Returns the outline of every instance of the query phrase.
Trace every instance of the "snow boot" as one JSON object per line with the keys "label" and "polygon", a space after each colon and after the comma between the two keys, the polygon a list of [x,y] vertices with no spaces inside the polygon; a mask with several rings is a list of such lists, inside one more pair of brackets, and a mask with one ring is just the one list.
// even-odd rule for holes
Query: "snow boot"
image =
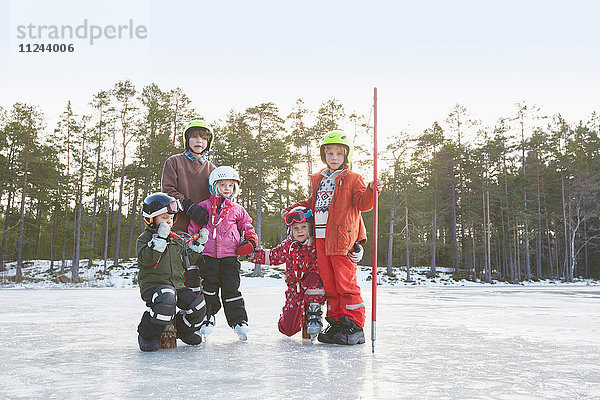
{"label": "snow boot", "polygon": [[331,344],[334,343],[334,337],[340,330],[340,323],[333,317],[324,317],[329,324],[329,325],[326,329],[319,333],[317,338],[319,342]]}
{"label": "snow boot", "polygon": [[239,340],[244,341],[248,340],[247,339],[248,326],[246,321],[241,321],[233,326],[233,328],[235,332],[238,336]]}
{"label": "snow boot", "polygon": [[215,316],[212,314],[207,314],[204,319],[202,323],[201,327],[199,331],[201,336],[205,337],[211,333],[215,324]]}
{"label": "snow boot", "polygon": [[339,318],[340,327],[340,331],[334,335],[333,342],[336,344],[350,345],[361,344],[365,344],[365,339],[364,335],[363,328],[358,326],[353,320],[349,320],[347,316]]}
{"label": "snow boot", "polygon": [[146,339],[145,339],[140,335],[138,335],[138,342],[140,350],[144,352],[151,352],[159,350],[159,345],[158,338]]}
{"label": "snow boot", "polygon": [[318,303],[310,303],[307,310],[306,314],[307,320],[307,332],[310,336],[311,341],[315,341],[313,340],[321,333],[323,326],[321,318],[322,314],[321,305]]}

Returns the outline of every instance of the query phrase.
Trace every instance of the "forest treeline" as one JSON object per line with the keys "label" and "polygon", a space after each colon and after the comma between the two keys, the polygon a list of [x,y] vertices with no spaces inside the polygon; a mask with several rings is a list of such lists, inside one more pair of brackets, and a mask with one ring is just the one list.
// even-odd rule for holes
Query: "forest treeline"
{"label": "forest treeline", "polygon": [[[519,102],[511,115],[500,117],[493,126],[485,126],[457,103],[444,119],[421,132],[394,131],[391,142],[380,144],[380,177],[385,186],[380,198],[378,266],[387,266],[387,274],[394,274],[394,267],[429,266],[432,276],[440,266],[454,268],[456,278],[517,281],[548,278],[571,280],[580,277],[597,279],[600,275],[600,116],[592,111],[587,121],[567,122],[560,115],[546,116],[537,107]],[[183,150],[182,130],[189,120],[203,118],[182,89],[163,90],[153,83],[138,90],[128,79],[95,94],[86,106],[67,103],[55,126],[47,126],[45,114],[36,106],[17,102],[8,109],[0,109],[0,228],[2,232],[0,272],[8,261],[17,261],[17,282],[21,279],[24,259],[50,259],[52,272],[70,272],[71,281],[79,281],[80,266],[92,261],[103,263],[105,271],[120,260],[135,257],[135,240],[143,228],[140,203],[147,194],[160,190],[160,177],[165,159]],[[215,132],[210,158],[217,165],[231,165],[239,171],[243,182],[239,201],[252,215],[262,246],[273,247],[286,235],[280,209],[308,195],[308,173],[317,172],[322,166],[318,150],[319,139],[329,130],[342,129],[355,138],[354,169],[362,173],[367,182],[371,180],[372,132],[370,115],[347,111],[340,101],[332,97],[312,111],[299,98],[291,110],[283,112],[273,103],[264,103],[242,110],[230,110],[225,120],[211,121]],[[362,264],[370,265],[371,251],[367,244]],[[363,214],[371,238],[371,213]]]}

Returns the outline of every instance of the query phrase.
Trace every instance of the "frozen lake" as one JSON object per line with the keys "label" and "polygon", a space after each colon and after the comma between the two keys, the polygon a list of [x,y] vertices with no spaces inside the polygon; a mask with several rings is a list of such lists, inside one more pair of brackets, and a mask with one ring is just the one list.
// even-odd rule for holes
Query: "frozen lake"
{"label": "frozen lake", "polygon": [[[241,287],[247,304],[250,329],[248,342],[240,342],[226,324],[222,313],[217,316],[217,326],[207,342],[195,348],[178,342],[179,348],[144,354],[138,350],[136,327],[144,308],[137,289],[0,290],[0,335],[2,342],[0,353],[0,398],[76,399],[159,398],[171,399],[220,398],[282,399],[314,398],[341,399],[374,398],[490,399],[600,399],[600,288],[587,286],[529,287],[387,287],[379,289],[377,335],[375,354],[371,354],[370,321],[366,327],[367,344],[349,347],[311,343],[298,336],[289,339],[277,332],[276,323],[283,301],[283,287],[246,287]],[[369,305],[370,288],[364,288],[365,299]]]}

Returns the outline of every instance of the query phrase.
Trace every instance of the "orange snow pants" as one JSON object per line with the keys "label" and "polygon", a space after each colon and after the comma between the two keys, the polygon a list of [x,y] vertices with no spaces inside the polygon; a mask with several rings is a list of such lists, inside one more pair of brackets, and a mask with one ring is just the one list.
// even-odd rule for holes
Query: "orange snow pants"
{"label": "orange snow pants", "polygon": [[327,300],[327,316],[336,318],[346,316],[360,327],[364,327],[365,319],[365,308],[359,287],[357,283],[357,274],[356,276],[357,265],[350,260],[347,255],[335,255],[327,256],[325,250],[325,239],[316,239],[317,261],[318,270],[324,285],[325,293]]}

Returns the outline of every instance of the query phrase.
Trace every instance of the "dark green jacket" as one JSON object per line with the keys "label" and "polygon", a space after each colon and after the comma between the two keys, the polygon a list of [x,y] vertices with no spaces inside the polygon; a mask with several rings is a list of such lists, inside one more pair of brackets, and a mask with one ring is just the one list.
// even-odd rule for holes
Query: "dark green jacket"
{"label": "dark green jacket", "polygon": [[[168,240],[168,244],[163,254],[147,246],[152,239],[156,229],[147,227],[143,233],[138,237],[136,245],[136,251],[139,271],[138,272],[138,279],[140,290],[142,294],[149,288],[159,285],[169,285],[177,289],[184,287],[184,276],[185,264],[183,258],[183,249],[177,242]],[[200,254],[192,252],[189,256],[190,265],[195,264]]]}

